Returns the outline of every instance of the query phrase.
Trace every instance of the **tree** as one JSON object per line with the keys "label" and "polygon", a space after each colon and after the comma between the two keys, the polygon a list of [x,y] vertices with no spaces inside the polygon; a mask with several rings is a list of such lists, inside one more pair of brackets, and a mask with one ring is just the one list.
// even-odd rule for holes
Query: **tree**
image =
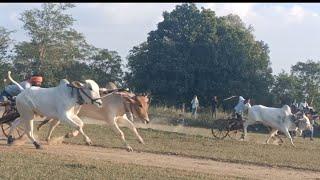
{"label": "tree", "polygon": [[[0,27],[0,76],[1,82],[6,76],[8,69],[12,69],[12,65],[8,62],[8,56],[9,58],[8,50],[10,45],[13,41],[10,37],[11,33],[15,31],[9,31],[3,27]],[[0,83],[0,88],[3,88],[3,84],[4,83]]]}
{"label": "tree", "polygon": [[90,63],[90,68],[95,72],[93,76],[97,81],[100,84],[106,85],[109,82],[115,82],[118,86],[122,85],[122,80],[123,72],[121,66],[122,60],[121,58],[116,51],[110,51],[107,49],[100,49],[97,54],[92,57],[93,60],[91,64]]}
{"label": "tree", "polygon": [[32,69],[37,72],[43,74],[45,77],[47,86],[52,86],[58,83],[59,80],[65,76],[69,72],[62,72],[67,68],[63,68],[75,60],[83,60],[90,56],[90,54],[92,47],[85,40],[84,36],[72,28],[74,20],[71,15],[65,13],[70,8],[76,7],[72,4],[68,3],[43,3],[41,9],[37,9],[27,10],[22,13],[20,20],[24,23],[24,28],[32,40],[29,42],[23,42],[16,45],[16,57],[14,61],[15,66],[18,72],[29,73],[27,69]]}
{"label": "tree", "polygon": [[274,96],[274,105],[280,107],[281,107],[286,104],[289,105],[295,101],[297,102],[302,98],[301,95],[301,88],[299,79],[295,76],[294,75],[283,72],[282,72],[275,76],[275,81],[271,92]]}
{"label": "tree", "polygon": [[10,38],[10,34],[15,31],[9,31],[3,27],[0,26],[0,61],[3,62],[7,56],[8,55],[7,53],[9,46],[12,42],[12,39]]}
{"label": "tree", "polygon": [[300,100],[302,100],[302,98],[306,98],[310,102],[314,102],[317,107],[319,107],[320,103],[320,89],[319,85],[320,81],[320,62],[316,62],[312,60],[307,60],[307,62],[299,62],[295,65],[291,67],[291,73],[299,79],[299,87],[301,87],[300,95],[301,99]]}
{"label": "tree", "polygon": [[238,16],[230,15],[223,17],[216,17],[215,12],[209,9],[203,9],[199,10],[194,4],[183,4],[177,6],[171,13],[164,12],[163,15],[164,20],[158,24],[158,28],[148,34],[147,41],[142,43],[131,50],[128,59],[128,68],[130,72],[126,74],[126,81],[130,87],[138,91],[151,91],[156,102],[171,104],[179,104],[183,102],[188,102],[194,95],[198,95],[201,105],[208,105],[212,96],[216,95],[222,97],[233,95],[251,96],[261,102],[268,102],[269,92],[269,88],[273,81],[272,71],[270,66],[268,45],[261,41],[256,41],[252,33],[252,27],[246,28],[244,24]]}

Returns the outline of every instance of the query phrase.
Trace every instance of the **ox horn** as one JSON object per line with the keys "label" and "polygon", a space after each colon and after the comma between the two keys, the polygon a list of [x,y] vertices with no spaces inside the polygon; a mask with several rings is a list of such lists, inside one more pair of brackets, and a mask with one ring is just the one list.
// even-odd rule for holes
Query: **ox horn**
{"label": "ox horn", "polygon": [[85,85],[84,84],[78,81],[73,81],[71,84],[76,87],[79,88],[81,88]]}

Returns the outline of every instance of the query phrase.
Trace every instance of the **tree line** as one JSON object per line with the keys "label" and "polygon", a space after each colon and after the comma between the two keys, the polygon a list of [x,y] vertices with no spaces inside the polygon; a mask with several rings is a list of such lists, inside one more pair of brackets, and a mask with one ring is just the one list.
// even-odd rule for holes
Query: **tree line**
{"label": "tree line", "polygon": [[[209,106],[212,96],[218,96],[221,102],[223,98],[235,95],[240,95],[251,98],[254,103],[277,107],[307,98],[308,102],[317,107],[320,103],[319,95],[320,63],[314,60],[299,62],[291,67],[290,73],[282,72],[277,75],[272,75],[272,71],[269,54],[269,47],[263,40],[256,40],[253,34],[254,29],[252,25],[246,26],[239,16],[231,14],[219,17],[210,9],[198,8],[192,3],[186,3],[176,6],[172,12],[163,12],[163,20],[159,22],[156,29],[148,33],[147,39],[131,49],[127,57],[127,65],[116,51],[98,48],[88,43],[83,34],[73,28],[74,18],[66,12],[76,5],[69,3],[45,3],[38,9],[25,10],[19,17],[30,40],[16,43],[10,38],[14,31],[0,26],[0,78],[4,78],[8,69],[15,72],[15,78],[22,80],[26,74],[37,73],[44,75],[44,87],[56,86],[60,79],[76,80],[93,79],[102,87],[109,81],[115,82],[119,86],[128,87],[135,92],[151,92],[153,99],[152,103],[171,105],[189,104],[193,95],[197,95],[202,106]],[[129,72],[124,72],[125,65]]]}

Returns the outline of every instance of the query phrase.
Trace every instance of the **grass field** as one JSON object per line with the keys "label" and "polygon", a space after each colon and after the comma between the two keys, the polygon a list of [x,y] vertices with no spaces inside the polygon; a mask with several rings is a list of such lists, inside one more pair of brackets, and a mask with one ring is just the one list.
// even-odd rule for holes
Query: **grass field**
{"label": "grass field", "polygon": [[236,179],[236,177],[229,176],[229,177],[218,176],[207,174],[180,170],[165,168],[159,168],[143,166],[131,164],[118,163],[107,161],[86,160],[71,158],[73,157],[61,157],[56,155],[46,154],[34,151],[31,153],[13,151],[2,152],[1,151],[0,162],[0,179],[107,179],[132,179]]}
{"label": "grass field", "polygon": [[[283,167],[296,169],[298,171],[303,170],[320,171],[320,141],[318,137],[313,141],[299,137],[294,139],[296,147],[292,147],[286,138],[283,145],[264,144],[268,134],[252,133],[248,134],[249,141],[238,141],[227,138],[223,140],[217,140],[211,137],[210,129],[206,128],[196,128],[177,126],[168,126],[173,119],[179,118],[178,111],[163,108],[160,112],[159,108],[150,114],[154,123],[162,123],[167,125],[161,126],[161,130],[152,129],[157,125],[152,123],[144,128],[137,129],[147,144],[143,145],[139,143],[134,135],[128,128],[122,127],[128,142],[136,152],[145,152],[157,154],[163,154],[200,159],[209,159],[217,161],[273,167]],[[139,165],[133,164],[108,161],[97,161],[95,160],[61,156],[53,154],[45,154],[40,151],[24,151],[23,147],[8,151],[0,148],[0,179],[100,179],[107,177],[110,179],[238,179],[242,176],[226,175],[225,176],[174,169]],[[110,127],[93,124],[87,124],[84,128],[84,130],[93,142],[93,146],[111,149],[125,149],[119,137],[115,134]],[[65,125],[59,125],[53,133],[53,137],[61,137],[72,130]],[[78,137],[63,140],[68,144],[77,144],[86,146],[84,142],[83,138],[80,134]],[[205,125],[208,114],[204,114],[197,120],[189,118],[198,127]],[[35,129],[35,134],[38,139],[44,140],[49,126],[44,126],[38,133]],[[169,132],[175,129],[180,129],[182,132]],[[226,114],[218,114],[221,118]],[[199,123],[196,121],[204,121]]]}
{"label": "grass field", "polygon": [[[249,141],[237,141],[228,139],[222,140],[216,140],[210,137],[169,132],[150,129],[140,129],[138,130],[145,141],[146,145],[139,144],[132,132],[126,128],[122,128],[130,145],[137,151],[168,154],[173,154],[181,156],[200,158],[206,158],[221,161],[243,163],[270,166],[288,167],[292,168],[308,170],[320,171],[320,142],[317,137],[313,142],[308,139],[296,138],[294,141],[297,147],[295,148],[290,145],[288,139],[284,139],[285,143],[282,145],[263,144],[267,136],[266,134],[249,133]],[[92,140],[95,146],[114,148],[123,148],[123,145],[120,139],[109,127],[94,125],[87,125],[84,130]],[[54,136],[62,136],[69,130],[64,126],[59,126],[54,133]],[[80,136],[66,140],[65,142],[77,144],[85,144],[82,137]],[[39,132],[39,136],[43,137],[47,130],[47,126]]]}

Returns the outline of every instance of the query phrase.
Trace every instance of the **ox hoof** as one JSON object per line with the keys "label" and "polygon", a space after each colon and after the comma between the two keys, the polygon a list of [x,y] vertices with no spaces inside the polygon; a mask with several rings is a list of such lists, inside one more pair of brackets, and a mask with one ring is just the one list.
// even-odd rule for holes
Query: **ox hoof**
{"label": "ox hoof", "polygon": [[7,140],[7,144],[10,145],[14,142],[14,138],[10,135]]}
{"label": "ox hoof", "polygon": [[91,141],[86,141],[86,145],[91,146],[92,145],[92,141],[90,140]]}
{"label": "ox hoof", "polygon": [[63,137],[68,138],[72,137],[72,134],[71,136],[72,133],[68,133]]}
{"label": "ox hoof", "polygon": [[34,142],[33,143],[37,150],[38,149],[42,149],[42,147],[40,145],[40,143],[39,145],[36,141]]}
{"label": "ox hoof", "polygon": [[126,148],[128,152],[133,152],[133,151],[132,147],[128,146]]}

